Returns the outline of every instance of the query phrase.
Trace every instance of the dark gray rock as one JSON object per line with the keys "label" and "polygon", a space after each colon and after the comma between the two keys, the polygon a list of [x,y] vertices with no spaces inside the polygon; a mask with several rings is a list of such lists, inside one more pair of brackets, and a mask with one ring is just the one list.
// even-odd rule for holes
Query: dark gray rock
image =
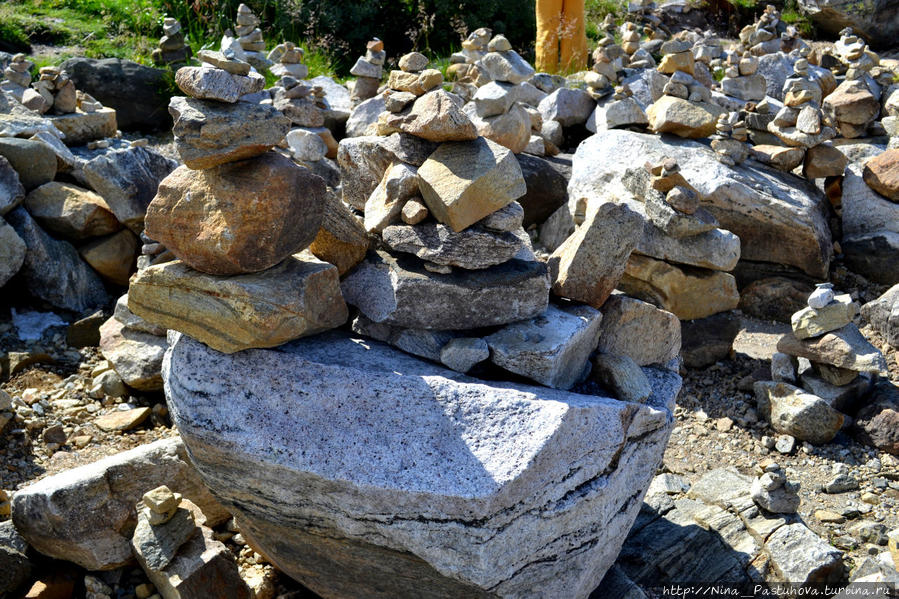
{"label": "dark gray rock", "polygon": [[524,208],[524,216],[523,225],[526,229],[532,224],[542,224],[550,215],[567,202],[568,197],[567,186],[571,171],[571,160],[570,156],[560,154],[555,157],[540,157],[522,153],[516,155],[527,187],[527,192],[516,201]]}
{"label": "dark gray rock", "polygon": [[31,579],[33,566],[27,555],[28,545],[24,538],[14,528],[12,521],[0,522],[0,595],[12,597],[18,589]]}
{"label": "dark gray rock", "polygon": [[25,190],[16,171],[5,157],[0,156],[0,216],[8,212],[20,204],[25,199]]}
{"label": "dark gray rock", "polygon": [[78,57],[65,61],[61,66],[69,75],[78,89],[90,94],[105,106],[115,109],[117,125],[122,131],[153,131],[170,129],[173,121],[166,109],[173,89],[170,72],[166,69],[156,69],[127,60],[115,58],[97,59]]}
{"label": "dark gray rock", "polygon": [[26,245],[25,257],[20,273],[30,293],[58,308],[79,313],[102,306],[109,300],[100,277],[81,258],[75,248],[68,242],[54,239],[41,229],[24,208],[20,207],[6,215],[6,219]]}
{"label": "dark gray rock", "polygon": [[84,174],[91,187],[101,195],[118,220],[134,232],[140,234],[143,229],[143,223],[147,208],[156,194],[159,182],[177,167],[176,162],[146,147],[131,147],[100,155],[90,160],[84,167]]}
{"label": "dark gray rock", "polygon": [[[32,140],[8,137],[2,137],[0,141],[0,156],[6,159],[18,175],[18,179],[24,189],[29,191],[54,179],[57,169],[57,161],[56,156],[52,149],[40,142]],[[0,213],[17,204],[16,200],[18,188],[10,175],[7,173],[0,176]],[[6,193],[10,194],[9,200],[5,197]]]}
{"label": "dark gray rock", "polygon": [[424,260],[438,264],[458,267],[471,270],[487,268],[510,260],[523,246],[527,237],[526,233],[522,230],[516,233],[510,232],[492,232],[480,225],[473,225],[457,233],[448,226],[430,221],[416,225],[390,225],[383,230],[382,237],[385,244],[395,251],[413,254]]}
{"label": "dark gray rock", "polygon": [[437,274],[426,271],[419,260],[410,256],[392,256],[384,252],[373,253],[342,281],[341,289],[348,304],[354,305],[372,321],[410,328],[435,329],[468,329],[503,324],[538,316],[548,305],[549,285],[545,264],[537,262],[527,262],[515,259],[498,266],[475,271],[454,270],[451,274]]}
{"label": "dark gray rock", "polygon": [[681,353],[685,365],[691,368],[703,368],[728,357],[735,339],[741,328],[740,319],[732,312],[723,312],[705,318],[681,322]]}

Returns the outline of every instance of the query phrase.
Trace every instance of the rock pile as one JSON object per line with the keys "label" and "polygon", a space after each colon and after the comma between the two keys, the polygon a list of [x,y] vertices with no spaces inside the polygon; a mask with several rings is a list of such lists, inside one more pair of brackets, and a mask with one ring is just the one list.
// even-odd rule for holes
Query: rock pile
{"label": "rock pile", "polygon": [[184,34],[180,23],[177,19],[170,17],[166,17],[163,21],[163,36],[160,40],[158,46],[151,54],[151,58],[156,65],[179,65],[188,62],[192,55],[192,50],[186,43]]}
{"label": "rock pile", "polygon": [[492,29],[481,27],[470,33],[462,42],[462,50],[451,55],[450,64],[447,70],[447,77],[454,81],[452,91],[466,100],[470,100],[477,88],[491,80],[490,76],[480,68],[479,62],[487,54],[489,42],[492,37]]}
{"label": "rock pile", "polygon": [[34,64],[28,60],[24,53],[16,53],[12,58],[7,66],[3,70],[4,81],[0,82],[0,90],[10,94],[19,102],[23,102],[23,94],[30,88],[32,79],[30,71]]}
{"label": "rock pile", "polygon": [[831,284],[822,284],[808,297],[808,306],[793,315],[791,320],[792,332],[783,336],[778,344],[772,367],[777,380],[755,382],[755,391],[760,413],[767,418],[774,430],[814,444],[825,443],[831,440],[843,426],[846,416],[854,414],[872,388],[874,377],[887,369],[882,353],[865,339],[853,321],[859,312],[858,304],[848,295],[835,295]]}
{"label": "rock pile", "polygon": [[226,596],[238,599],[248,599],[253,595],[239,575],[236,561],[225,545],[214,539],[212,530],[206,526],[206,519],[200,508],[163,485],[144,494],[137,508],[138,517],[131,544],[137,561],[163,599],[199,599],[212,596]]}
{"label": "rock pile", "polygon": [[376,38],[367,43],[365,55],[358,58],[349,73],[356,77],[351,96],[352,100],[357,103],[373,97],[377,94],[383,72],[383,68],[386,58],[386,52],[382,41]]}
{"label": "rock pile", "polygon": [[241,3],[238,7],[236,16],[234,32],[236,39],[232,35],[230,30],[226,31],[221,43],[221,47],[223,52],[229,48],[235,51],[238,58],[245,60],[260,71],[264,71],[271,67],[273,63],[265,56],[265,43],[260,27],[259,29],[260,20],[246,4]]}
{"label": "rock pile", "polygon": [[753,501],[761,508],[768,512],[775,514],[792,514],[798,511],[801,499],[798,493],[799,485],[787,481],[786,474],[781,466],[774,462],[768,462],[764,467],[764,473],[753,481],[750,493]]}
{"label": "rock pile", "polygon": [[739,59],[733,54],[725,70],[725,76],[720,82],[723,93],[729,96],[745,101],[760,101],[766,97],[767,83],[763,75],[758,73],[759,59],[746,51]]}
{"label": "rock pile", "polygon": [[180,88],[191,96],[171,99],[176,147],[185,163],[162,181],[146,216],[146,236],[167,248],[178,260],[157,264],[141,270],[131,284],[127,305],[133,313],[158,326],[187,332],[220,351],[232,352],[251,347],[270,347],[342,324],[346,319],[346,308],[339,292],[336,268],[300,252],[315,239],[323,218],[326,187],[320,178],[270,149],[287,134],[288,119],[270,105],[237,102],[241,91],[256,91],[261,76],[234,74],[240,63],[220,62],[221,67],[182,67],[175,76]]}
{"label": "rock pile", "polygon": [[296,79],[306,79],[308,76],[308,67],[303,63],[304,55],[304,50],[291,42],[287,41],[276,46],[269,53],[267,58],[270,62],[275,63],[270,70],[272,74],[278,77],[290,76]]}

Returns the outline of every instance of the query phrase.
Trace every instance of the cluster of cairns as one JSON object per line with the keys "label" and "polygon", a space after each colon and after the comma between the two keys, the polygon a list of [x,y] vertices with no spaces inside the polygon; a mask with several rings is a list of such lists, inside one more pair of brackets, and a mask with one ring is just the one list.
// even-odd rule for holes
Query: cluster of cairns
{"label": "cluster of cairns", "polygon": [[170,17],[166,17],[163,21],[163,36],[160,40],[157,47],[151,54],[151,58],[156,65],[180,65],[188,62],[192,56],[192,50],[186,43],[185,37],[180,23],[177,19]]}
{"label": "cluster of cairns", "polygon": [[783,336],[777,344],[778,353],[772,357],[771,370],[774,381],[757,381],[754,386],[760,413],[766,417],[775,431],[814,444],[828,443],[861,407],[873,386],[877,375],[886,373],[887,365],[883,354],[863,336],[854,320],[859,314],[859,305],[847,294],[835,295],[832,284],[820,284],[808,298],[808,306],[792,315],[791,322],[792,332]]}
{"label": "cluster of cairns", "polygon": [[366,54],[359,57],[349,73],[356,77],[353,85],[351,97],[355,103],[363,101],[375,96],[378,92],[381,82],[386,55],[383,42],[376,38],[366,43]]}
{"label": "cluster of cairns", "polygon": [[273,63],[265,56],[265,43],[262,32],[259,26],[261,22],[248,6],[242,3],[238,6],[234,31],[235,39],[229,30],[225,32],[221,45],[222,51],[229,47],[237,51],[240,58],[248,62],[260,71],[264,71],[271,67]]}
{"label": "cluster of cairns", "polygon": [[[163,180],[147,211],[144,234],[178,259],[142,268],[131,282],[127,305],[134,314],[162,327],[185,331],[221,351],[232,352],[251,347],[269,347],[340,325],[346,318],[346,308],[340,295],[336,268],[303,252],[315,238],[322,221],[325,199],[325,182],[273,149],[289,132],[290,119],[271,105],[239,102],[241,95],[261,91],[265,81],[244,62],[215,53],[200,53],[205,66],[179,68],[175,82],[189,96],[172,98],[175,144],[184,164]],[[234,126],[234,115],[239,114],[240,127]],[[230,312],[231,318],[221,318],[221,311]],[[206,133],[210,128],[228,135]]]}

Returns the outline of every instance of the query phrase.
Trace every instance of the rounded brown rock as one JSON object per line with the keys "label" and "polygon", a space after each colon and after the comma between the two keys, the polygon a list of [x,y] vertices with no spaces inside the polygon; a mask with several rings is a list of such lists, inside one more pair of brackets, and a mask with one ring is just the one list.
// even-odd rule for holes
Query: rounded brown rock
{"label": "rounded brown rock", "polygon": [[314,239],[322,223],[326,189],[322,179],[277,153],[271,152],[250,159],[225,164],[206,170],[192,170],[182,165],[160,183],[157,194],[149,206],[146,218],[146,234],[166,246],[174,255],[196,270],[210,274],[229,275],[262,271],[307,247]]}

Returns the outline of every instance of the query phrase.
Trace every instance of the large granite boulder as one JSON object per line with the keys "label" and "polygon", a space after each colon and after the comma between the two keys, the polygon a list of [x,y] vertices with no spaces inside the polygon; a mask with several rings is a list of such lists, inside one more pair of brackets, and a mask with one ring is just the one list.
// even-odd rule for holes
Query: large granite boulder
{"label": "large granite boulder", "polygon": [[467,377],[375,343],[332,332],[270,350],[251,350],[224,356],[183,335],[173,334],[164,365],[167,398],[176,424],[206,485],[239,517],[242,534],[280,569],[323,597],[415,598],[480,597],[551,597],[586,598],[611,566],[639,510],[642,498],[661,457],[673,423],[671,411],[681,382],[676,373],[646,368],[655,392],[645,405],[513,383],[493,383]]}
{"label": "large granite boulder", "polygon": [[894,47],[899,33],[899,0],[872,0],[865,2],[856,2],[849,0],[799,0],[798,5],[809,16],[820,32],[836,36],[842,28],[851,27],[877,47]]}
{"label": "large granite boulder", "polygon": [[624,172],[649,162],[654,163],[667,156],[678,160],[683,176],[702,194],[702,205],[719,221],[720,227],[736,234],[741,242],[741,259],[794,266],[815,277],[823,278],[827,276],[832,253],[832,241],[827,219],[828,209],[826,199],[815,187],[795,175],[770,169],[751,160],[733,168],[718,162],[713,151],[701,143],[667,136],[662,137],[622,130],[601,131],[580,144],[573,160],[572,177],[568,187],[570,212],[575,213],[578,204],[633,198],[633,194],[625,186]]}
{"label": "large granite boulder", "polygon": [[899,269],[895,268],[899,255],[899,203],[893,202],[878,193],[866,184],[863,177],[863,167],[858,164],[851,164],[845,172],[842,188],[842,220],[843,240],[842,245],[848,266],[853,270],[877,282],[891,285],[899,282]]}
{"label": "large granite boulder", "polygon": [[77,57],[66,61],[60,66],[70,77],[78,89],[90,94],[105,106],[115,109],[118,127],[125,131],[135,130],[139,131],[166,130],[172,127],[172,119],[167,110],[171,77],[168,70],[149,67],[127,60],[116,58],[96,59]]}

